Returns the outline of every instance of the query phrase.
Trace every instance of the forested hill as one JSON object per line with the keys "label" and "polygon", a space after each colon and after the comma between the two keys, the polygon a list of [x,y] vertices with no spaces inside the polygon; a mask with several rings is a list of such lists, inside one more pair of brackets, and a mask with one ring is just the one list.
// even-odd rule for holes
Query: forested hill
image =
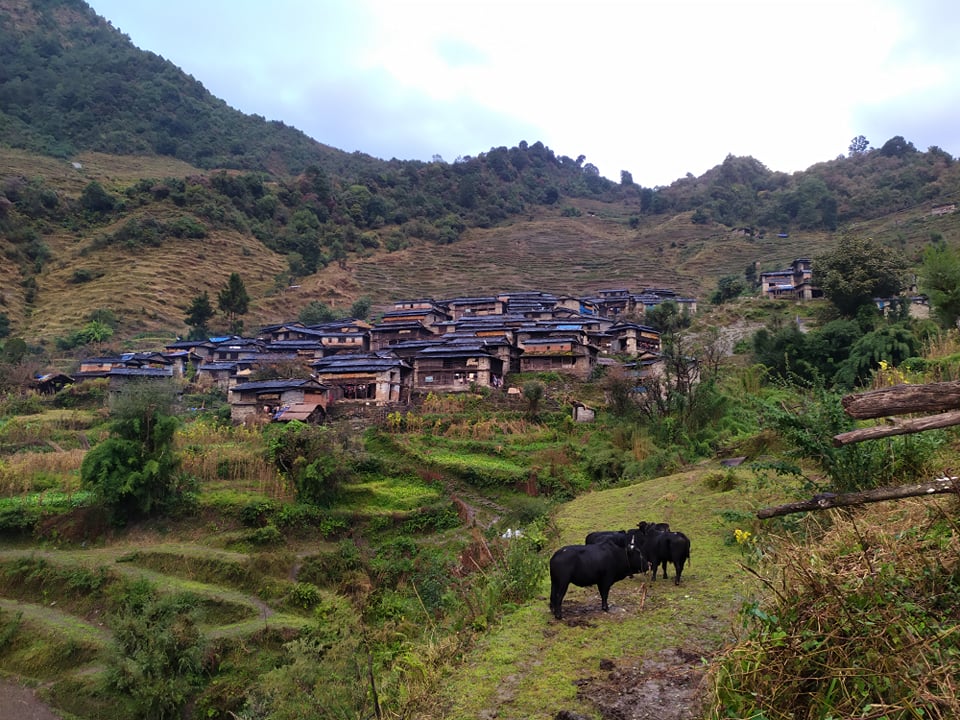
{"label": "forested hill", "polygon": [[118,319],[118,336],[146,330],[167,334],[182,332],[185,309],[200,291],[215,297],[232,270],[242,273],[251,294],[251,324],[292,318],[311,300],[343,307],[366,295],[377,305],[400,297],[445,296],[525,289],[588,293],[604,287],[670,287],[687,294],[704,295],[724,276],[744,274],[744,268],[776,269],[802,255],[815,256],[833,242],[833,233],[850,228],[900,246],[914,259],[931,239],[957,240],[960,215],[934,212],[960,200],[960,164],[938,147],[921,150],[899,135],[872,147],[863,137],[850,144],[850,153],[791,175],[770,170],[755,158],[730,156],[700,177],[687,176],[665,187],[644,188],[625,170],[618,183],[605,179],[583,155],[562,155],[538,142],[523,141],[451,162],[378,159],[329,147],[290,127],[235,111],[167,60],[140,49],[81,0],[0,0],[0,330],[51,346],[105,309]]}
{"label": "forested hill", "polygon": [[771,171],[755,158],[731,156],[699,178],[687,176],[662,189],[637,187],[625,170],[618,185],[602,177],[591,163],[555,153],[540,143],[519,142],[518,148],[495,147],[475,158],[465,157],[440,172],[419,161],[381,161],[361,153],[344,153],[285,125],[232,109],[172,63],[151,52],[141,50],[82,0],[0,0],[0,144],[63,158],[88,150],[118,155],[156,155],[176,158],[201,169],[221,168],[265,172],[279,179],[312,169],[342,188],[362,187],[375,198],[351,212],[356,220],[400,224],[414,216],[434,221],[450,212],[447,225],[484,227],[525,211],[529,204],[553,206],[567,197],[626,203],[636,215],[694,212],[693,221],[780,231],[790,228],[833,230],[841,225],[931,201],[955,201],[960,181],[952,156],[936,147],[921,152],[899,135],[872,149],[864,137],[851,144],[851,154],[792,175]]}
{"label": "forested hill", "polygon": [[337,152],[313,140],[296,129],[233,110],[172,63],[151,52],[142,51],[81,0],[0,0],[0,120],[4,143],[64,158],[86,149],[115,154],[155,154],[172,156],[202,168],[221,167],[266,170],[281,173],[298,172],[311,162],[334,161]]}

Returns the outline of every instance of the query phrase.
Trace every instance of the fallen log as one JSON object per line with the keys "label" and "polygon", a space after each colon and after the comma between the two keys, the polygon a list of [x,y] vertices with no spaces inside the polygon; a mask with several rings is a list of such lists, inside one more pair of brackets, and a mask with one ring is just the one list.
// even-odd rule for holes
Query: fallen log
{"label": "fallen log", "polygon": [[903,384],[845,396],[840,402],[847,414],[856,419],[868,419],[901,414],[941,412],[960,408],[960,382],[951,381],[917,385]]}
{"label": "fallen log", "polygon": [[838,447],[873,439],[921,432],[927,430],[944,428],[960,424],[960,411],[954,411],[901,421],[897,420],[890,424],[858,429],[838,434],[833,439],[833,446]]}
{"label": "fallen log", "polygon": [[827,509],[911,497],[950,493],[960,493],[960,482],[957,477],[943,477],[925,483],[882,488],[843,494],[825,493],[819,494],[808,500],[760,509],[756,514],[759,520],[801,512]]}

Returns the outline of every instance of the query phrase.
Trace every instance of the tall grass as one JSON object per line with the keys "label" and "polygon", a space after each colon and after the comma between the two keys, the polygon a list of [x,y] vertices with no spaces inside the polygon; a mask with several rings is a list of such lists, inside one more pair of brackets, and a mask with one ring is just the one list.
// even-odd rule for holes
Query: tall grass
{"label": "tall grass", "polygon": [[232,489],[253,491],[275,498],[286,498],[289,494],[287,483],[279,474],[275,466],[267,459],[262,435],[258,430],[241,426],[228,427],[202,422],[196,422],[182,427],[176,438],[175,446],[181,457],[181,467],[184,472],[196,478],[205,486],[222,487],[226,485]]}
{"label": "tall grass", "polygon": [[958,501],[951,499],[927,507],[924,500],[877,506],[856,516],[836,511],[830,514],[834,525],[812,544],[807,537],[785,542],[761,564],[758,574],[769,590],[765,599],[744,606],[742,636],[722,655],[713,670],[713,718],[764,718],[768,720],[811,720],[823,718],[867,718],[891,720],[945,720],[960,717],[960,696],[955,679],[960,676],[960,635],[956,608],[960,605],[960,528],[955,521]]}
{"label": "tall grass", "polygon": [[6,459],[0,459],[0,496],[8,496],[55,488],[69,493],[79,489],[79,470],[85,451],[80,449],[51,452],[26,452],[16,453]]}

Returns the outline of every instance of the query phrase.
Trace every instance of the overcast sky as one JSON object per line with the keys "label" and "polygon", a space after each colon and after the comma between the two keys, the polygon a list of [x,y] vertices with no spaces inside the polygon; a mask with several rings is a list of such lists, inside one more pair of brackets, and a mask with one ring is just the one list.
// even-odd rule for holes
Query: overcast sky
{"label": "overcast sky", "polygon": [[863,134],[875,148],[899,134],[923,151],[933,145],[960,156],[960,4],[954,0],[621,0],[542,1],[538,0],[404,2],[400,0],[88,0],[92,7],[140,47],[169,59],[234,108],[290,124],[321,142],[349,152],[360,151],[384,159],[452,160],[500,147],[541,141],[559,155],[586,157],[604,176],[619,181],[623,169],[644,186],[666,185],[688,173],[699,175],[731,155],[754,157],[772,170],[793,172],[847,153],[851,138]]}

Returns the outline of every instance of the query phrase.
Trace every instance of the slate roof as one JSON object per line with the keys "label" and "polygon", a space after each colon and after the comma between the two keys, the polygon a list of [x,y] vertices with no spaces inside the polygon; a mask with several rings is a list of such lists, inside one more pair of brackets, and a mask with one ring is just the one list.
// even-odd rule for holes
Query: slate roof
{"label": "slate roof", "polygon": [[340,354],[313,361],[310,365],[315,368],[318,374],[330,374],[360,372],[378,372],[398,367],[409,370],[410,366],[398,357],[390,355],[362,354]]}
{"label": "slate roof", "polygon": [[293,379],[278,379],[262,381],[255,381],[237,384],[231,389],[235,392],[266,391],[278,391],[303,388],[321,390],[327,387],[310,378],[295,378]]}

